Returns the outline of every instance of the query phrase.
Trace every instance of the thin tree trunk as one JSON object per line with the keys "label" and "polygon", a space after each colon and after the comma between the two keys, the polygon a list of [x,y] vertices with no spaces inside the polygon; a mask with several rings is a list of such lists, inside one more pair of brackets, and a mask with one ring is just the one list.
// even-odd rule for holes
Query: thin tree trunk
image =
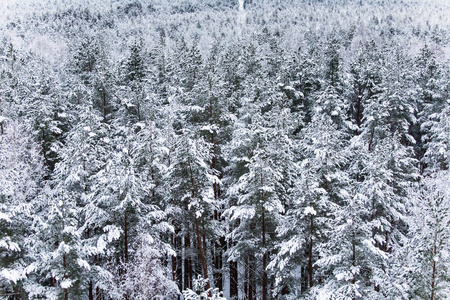
{"label": "thin tree trunk", "polygon": [[[265,213],[265,209],[264,205],[265,201],[263,192],[261,192],[262,214],[261,213],[262,223],[262,251],[263,249],[262,266],[263,270],[262,277],[262,300],[267,300],[267,276],[266,267],[267,263],[266,242]],[[262,170],[261,169],[260,178],[261,187],[264,185],[263,174]]]}
{"label": "thin tree trunk", "polygon": [[253,279],[252,264],[252,260],[250,257],[248,265],[248,292],[249,300],[253,300]]}
{"label": "thin tree trunk", "polygon": [[[3,122],[4,121],[0,122],[0,132],[2,136],[4,133]],[[0,116],[2,116],[2,112],[0,108]],[[1,99],[0,101],[0,107],[1,105]]]}
{"label": "thin tree trunk", "polygon": [[[176,282],[176,256],[174,255],[172,255],[171,260],[172,278],[173,281]],[[175,234],[171,234],[171,243],[173,247],[173,249],[176,249],[175,240]],[[173,222],[172,223],[173,225]]]}
{"label": "thin tree trunk", "polygon": [[247,257],[245,258],[245,262],[244,269],[245,267],[244,282],[244,289],[245,299],[250,299],[249,295],[250,279],[249,262],[249,258]]}
{"label": "thin tree trunk", "polygon": [[312,255],[313,247],[313,225],[314,225],[313,221],[313,217],[311,214],[310,219],[310,241],[309,246],[308,265],[308,270],[309,284],[309,288],[312,288],[313,286],[313,261],[312,263],[313,257],[313,253]]}
{"label": "thin tree trunk", "polygon": [[431,295],[430,300],[434,300],[435,294],[436,276],[436,262],[435,257],[437,254],[437,232],[436,230],[434,236],[433,255],[432,271],[431,286]]}
{"label": "thin tree trunk", "polygon": [[[216,270],[222,270],[222,266],[223,264],[222,259],[221,242],[212,244],[214,248],[213,259]],[[216,167],[216,158],[215,151],[216,147],[215,142],[214,133],[212,130],[211,135],[212,154],[211,165],[211,169],[214,171]],[[217,285],[221,291],[222,289],[222,271],[215,273],[213,272],[212,276],[216,287]],[[212,126],[213,123],[213,104],[211,95],[209,95],[209,121]],[[214,181],[213,186],[214,199],[217,201],[218,199],[218,184]],[[216,208],[214,211],[214,220],[219,221],[219,213]],[[211,92],[212,89],[212,83],[210,79],[209,84],[209,88]]]}
{"label": "thin tree trunk", "polygon": [[266,267],[267,263],[266,242],[266,238],[265,217],[265,210],[263,205],[262,208],[262,238],[263,258],[263,263],[262,268],[263,266],[262,287],[262,300],[267,300],[267,276]]}
{"label": "thin tree trunk", "polygon": [[[128,216],[127,211],[125,208],[124,225],[124,257],[125,263],[128,263],[128,257],[129,259],[128,250]],[[129,297],[128,292],[126,289],[124,292],[125,300],[129,300]],[[125,272],[128,270],[126,269],[123,271]]]}
{"label": "thin tree trunk", "polygon": [[128,261],[128,225],[128,215],[126,211],[125,210],[124,223],[124,255],[125,263],[129,262]]}
{"label": "thin tree trunk", "polygon": [[[225,255],[227,244],[225,238],[225,236],[221,236],[219,240],[219,245],[217,249],[215,250],[219,252],[220,253],[216,253],[216,256],[221,255],[220,259],[218,259],[217,263],[218,277],[217,279],[218,283],[217,287],[221,290],[230,289],[230,280],[231,272],[230,274],[231,263],[227,263]],[[225,279],[228,283],[226,287],[225,286],[224,281]],[[226,266],[228,265],[229,267]]]}
{"label": "thin tree trunk", "polygon": [[[212,279],[207,282],[209,282],[210,288],[214,289],[216,288],[214,280],[214,261],[210,259],[208,259],[208,244],[205,233],[206,231],[205,226],[203,221],[201,225],[202,233],[203,247],[205,255],[206,264],[208,272],[209,275],[210,273],[211,278]],[[213,250],[215,246],[214,242],[210,248]],[[211,253],[211,257],[214,258],[214,253]]]}
{"label": "thin tree trunk", "polygon": [[140,108],[140,104],[139,99],[137,105],[138,120],[140,123],[141,121],[141,115]]}
{"label": "thin tree trunk", "polygon": [[356,105],[356,123],[358,127],[358,128],[355,132],[355,134],[358,134],[360,126],[361,126],[362,122],[362,111],[361,107],[362,95],[362,88],[361,84],[358,84],[358,97]]}
{"label": "thin tree trunk", "polygon": [[104,89],[106,88],[103,88],[102,96],[103,104],[103,121],[106,121],[106,93]]}
{"label": "thin tree trunk", "polygon": [[[199,226],[198,218],[194,215],[195,221],[195,227],[197,239],[198,248],[201,262],[202,266],[204,279],[209,279],[208,274],[206,258],[202,244],[201,234]],[[190,174],[192,189],[192,197],[196,196],[195,195],[194,189],[195,185],[192,168],[190,158],[188,160]],[[208,280],[206,284],[206,289],[210,289],[210,284]]]}
{"label": "thin tree trunk", "polygon": [[237,261],[232,261],[229,263],[230,267],[230,297],[235,297],[235,299],[238,295],[238,268]]}
{"label": "thin tree trunk", "polygon": [[[185,283],[187,287],[188,288],[192,289],[193,287],[193,266],[191,256],[187,257],[185,253],[186,260],[185,261],[185,268],[186,278]],[[185,251],[189,249],[193,246],[193,243],[191,243],[191,238],[190,234],[187,234],[185,237]]]}
{"label": "thin tree trunk", "polygon": [[45,163],[47,163],[47,151],[45,141],[45,136],[46,138],[45,133],[43,126],[41,129],[42,139],[42,153]]}
{"label": "thin tree trunk", "polygon": [[[66,259],[66,255],[64,252],[62,259],[63,257],[63,265],[64,273],[66,270],[67,263]],[[62,223],[62,230],[63,228],[62,240],[64,240],[65,222],[63,216]],[[68,300],[68,290],[66,289],[64,289],[64,300]],[[64,278],[66,278],[67,277],[65,273],[63,277]]]}
{"label": "thin tree trunk", "polygon": [[244,268],[245,268],[244,275],[244,293],[246,298],[244,299],[250,299],[249,295],[250,281],[250,267],[248,263],[249,260],[247,256],[245,259],[245,263]]}
{"label": "thin tree trunk", "polygon": [[99,287],[97,287],[96,290],[96,300],[100,300],[102,297],[101,296],[101,292]]}
{"label": "thin tree trunk", "polygon": [[389,252],[389,245],[388,247],[389,240],[389,236],[387,231],[385,234],[385,251],[388,252]]}
{"label": "thin tree trunk", "polygon": [[[218,289],[223,291],[223,279],[222,272],[225,272],[222,259],[223,259],[223,255],[221,249],[221,243],[219,240],[219,243],[215,243],[214,256],[215,257],[214,266],[215,270],[219,270],[220,271],[216,271],[215,281],[215,285]],[[222,239],[222,238],[223,237],[219,238]]]}
{"label": "thin tree trunk", "polygon": [[[195,222],[196,232],[198,247],[199,252],[202,266],[203,271],[204,279],[208,279],[208,272],[206,259],[203,248],[202,243],[201,234],[200,232],[198,218],[195,218]],[[206,289],[209,289],[210,287],[209,281],[207,281],[206,285]]]}
{"label": "thin tree trunk", "polygon": [[[66,268],[66,256],[67,255],[63,254],[63,265],[65,271]],[[66,289],[64,289],[64,300],[68,300],[68,290]],[[64,275],[64,279],[66,276],[67,275]]]}
{"label": "thin tree trunk", "polygon": [[182,288],[183,290],[187,288],[186,265],[186,239],[185,234],[183,231],[182,242],[182,249],[181,266],[181,270]]}
{"label": "thin tree trunk", "polygon": [[153,131],[151,119],[151,113],[149,113],[149,120],[150,138],[149,147],[151,162],[150,167],[152,184],[153,182],[154,186],[151,191],[153,200],[156,201],[155,192],[156,185],[155,180],[155,174],[153,164],[153,139],[152,137]]}
{"label": "thin tree trunk", "polygon": [[93,291],[93,284],[92,279],[89,283],[89,289],[88,294],[89,292],[88,299],[90,300],[94,300]]}
{"label": "thin tree trunk", "polygon": [[372,125],[370,138],[368,147],[368,151],[371,152],[372,150],[373,141],[374,137],[374,129],[375,127],[376,126]]}
{"label": "thin tree trunk", "polygon": [[19,287],[17,284],[14,288],[14,300],[20,300],[20,292]]}
{"label": "thin tree trunk", "polygon": [[[354,269],[356,266],[356,248],[355,233],[353,228],[352,246],[352,262]],[[354,285],[356,282],[356,277],[357,276],[353,275],[352,284]],[[355,298],[356,300],[355,295],[353,291],[353,295],[352,299],[355,300]]]}

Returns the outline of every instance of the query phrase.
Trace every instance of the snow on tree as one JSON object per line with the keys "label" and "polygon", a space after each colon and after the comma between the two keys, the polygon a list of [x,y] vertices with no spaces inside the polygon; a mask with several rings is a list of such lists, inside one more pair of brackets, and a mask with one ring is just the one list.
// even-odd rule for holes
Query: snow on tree
{"label": "snow on tree", "polygon": [[[340,170],[348,161],[345,153],[344,134],[339,128],[340,119],[344,114],[341,110],[342,105],[331,95],[326,92],[319,96],[317,105],[310,123],[304,127],[297,143],[299,160],[296,171],[297,175],[294,180],[292,190],[292,197],[286,213],[281,219],[281,224],[277,231],[283,238],[279,246],[279,252],[270,265],[278,269],[280,278],[284,277],[287,282],[278,282],[281,288],[287,283],[286,289],[292,289],[292,293],[299,294],[311,288],[315,285],[318,278],[315,273],[317,269],[316,262],[322,254],[320,248],[328,239],[333,240],[333,236],[329,236],[330,225],[337,209],[348,196],[347,187],[349,181],[346,174]],[[300,260],[304,262],[299,266],[303,271],[301,284],[290,287],[289,274],[298,266],[290,262]],[[291,273],[298,278],[299,274]],[[336,104],[337,110],[332,107]],[[333,122],[333,118],[338,122]]]}
{"label": "snow on tree", "polygon": [[405,258],[405,268],[409,273],[405,276],[405,280],[409,288],[406,293],[411,297],[421,299],[444,299],[450,296],[448,286],[450,272],[449,241],[449,224],[450,220],[449,193],[448,187],[450,183],[448,173],[442,173],[433,175],[424,179],[419,190],[412,195],[412,215],[410,221],[410,227],[408,243],[405,247],[409,254]]}
{"label": "snow on tree", "polygon": [[[0,298],[94,299],[179,298],[184,290],[187,297],[223,297],[233,299],[310,299],[446,298],[448,293],[446,231],[449,140],[448,2],[443,1],[294,1],[156,0],[146,4],[141,1],[9,1],[0,6]],[[207,284],[195,292],[194,284]]]}
{"label": "snow on tree", "polygon": [[9,294],[23,295],[23,285],[29,274],[34,271],[34,261],[31,254],[34,237],[32,227],[34,220],[34,214],[40,205],[37,201],[42,190],[42,177],[46,173],[40,148],[26,128],[15,121],[6,120],[3,133],[0,137],[0,251],[0,263],[1,267],[0,278],[2,292]]}
{"label": "snow on tree", "polygon": [[199,278],[195,279],[194,278],[193,289],[187,289],[183,292],[183,296],[185,300],[197,300],[206,299],[225,300],[226,298],[221,297],[221,292],[220,292],[216,289],[215,289],[211,291],[211,289],[206,289],[207,281],[199,276],[197,277]]}

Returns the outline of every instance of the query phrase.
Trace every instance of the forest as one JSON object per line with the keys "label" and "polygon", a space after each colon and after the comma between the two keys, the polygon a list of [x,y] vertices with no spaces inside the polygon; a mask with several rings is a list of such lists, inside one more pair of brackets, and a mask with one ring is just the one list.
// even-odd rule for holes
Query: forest
{"label": "forest", "polygon": [[260,300],[277,299],[355,300],[360,299],[450,299],[450,0],[226,0],[6,0],[0,3],[0,299],[66,299],[95,300],[198,299]]}

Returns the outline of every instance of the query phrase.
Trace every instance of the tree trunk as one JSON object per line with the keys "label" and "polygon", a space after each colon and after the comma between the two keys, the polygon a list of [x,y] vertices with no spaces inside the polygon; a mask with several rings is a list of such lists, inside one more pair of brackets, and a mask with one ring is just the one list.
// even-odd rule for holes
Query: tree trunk
{"label": "tree trunk", "polygon": [[[172,255],[171,260],[172,278],[173,281],[176,282],[176,256],[174,255]],[[171,242],[173,249],[176,249],[175,240],[175,234],[171,234]],[[173,225],[173,222],[172,223]]]}
{"label": "tree trunk", "polygon": [[126,211],[125,210],[124,223],[124,255],[125,263],[129,262],[128,261],[128,215]]}
{"label": "tree trunk", "polygon": [[21,296],[20,298],[20,292],[19,287],[20,286],[16,285],[14,287],[14,300],[20,300]]}
{"label": "tree trunk", "polygon": [[[204,251],[202,244],[201,234],[200,232],[198,218],[195,218],[195,224],[197,240],[199,253],[201,261],[203,271],[203,275],[204,279],[208,279],[208,273],[206,257]],[[210,284],[208,280],[206,284],[206,289],[208,289],[210,288]]]}
{"label": "tree trunk", "polygon": [[89,298],[87,299],[91,300],[94,300],[93,291],[93,283],[91,280],[89,283]]}
{"label": "tree trunk", "polygon": [[141,115],[140,102],[139,97],[138,95],[137,106],[137,111],[138,117],[138,121],[141,122]]}
{"label": "tree trunk", "polygon": [[313,221],[313,217],[311,214],[310,219],[310,241],[309,246],[308,265],[308,270],[309,284],[309,288],[312,288],[313,286],[313,261],[312,263],[313,257],[312,253],[313,249],[313,228],[314,224]]}
{"label": "tree trunk", "polygon": [[267,300],[267,276],[266,267],[267,263],[266,242],[266,238],[265,217],[265,210],[263,205],[262,210],[262,242],[263,258],[262,266],[263,270],[262,279],[262,300]]}
{"label": "tree trunk", "polygon": [[233,297],[236,298],[238,297],[238,268],[237,261],[232,261],[228,264],[230,264],[230,297],[233,298]]}
{"label": "tree trunk", "polygon": [[247,257],[245,258],[245,262],[244,269],[245,267],[244,282],[244,289],[245,299],[250,299],[249,293],[250,281],[249,261],[249,258]]}
{"label": "tree trunk", "polygon": [[252,263],[252,259],[250,258],[247,266],[248,270],[248,298],[249,300],[253,300],[254,296],[253,295],[253,280]]}
{"label": "tree trunk", "polygon": [[[355,233],[353,229],[352,246],[352,263],[353,267],[356,267],[356,248]],[[357,276],[353,275],[352,284],[355,284],[356,282],[356,277]],[[354,293],[352,299],[354,300],[356,299]]]}
{"label": "tree trunk", "polygon": [[100,300],[102,297],[101,292],[99,287],[97,287],[96,290],[96,300]]}
{"label": "tree trunk", "polygon": [[[67,262],[66,258],[66,254],[64,253],[62,258],[63,260],[63,265],[64,273],[66,272]],[[65,223],[63,218],[62,220],[62,226],[63,232],[62,239],[64,242],[64,237]],[[68,300],[68,290],[66,289],[64,289],[64,300]],[[67,277],[65,273],[63,277],[64,278],[66,278]]]}
{"label": "tree trunk", "polygon": [[187,289],[186,288],[187,286],[186,281],[187,283],[186,270],[186,239],[185,234],[184,232],[182,238],[181,261],[181,283],[182,287],[181,290]]}
{"label": "tree trunk", "polygon": [[189,234],[185,234],[184,239],[184,247],[183,252],[184,260],[183,264],[184,268],[184,289],[188,288],[192,289],[193,285],[192,278],[193,280],[193,274],[192,259],[186,255],[186,249],[190,249],[191,247],[191,238]]}
{"label": "tree trunk", "polygon": [[[208,273],[211,277],[212,278],[208,281],[210,285],[210,288],[215,289],[216,287],[215,283],[214,270],[214,260],[213,262],[214,256],[214,251],[216,243],[208,243],[205,233],[206,231],[204,224],[204,222],[202,222],[202,230],[203,248],[204,250]],[[208,256],[208,252],[209,254],[211,256]],[[208,259],[210,257],[213,259]],[[212,245],[209,247],[207,246]]]}
{"label": "tree trunk", "polygon": [[[217,259],[216,262],[217,277],[217,282],[216,286],[222,291],[225,289],[224,282],[223,282],[225,278],[229,279],[230,277],[230,271],[225,269],[227,269],[226,264],[227,266],[226,258],[224,257],[226,246],[227,244],[224,236],[221,236],[219,240],[218,244],[216,247],[216,252],[215,254]],[[225,288],[229,289],[229,285]],[[228,284],[231,281],[227,280]]]}
{"label": "tree trunk", "polygon": [[432,268],[431,287],[431,295],[430,300],[434,300],[435,294],[436,276],[436,262],[435,257],[437,254],[437,231],[435,231],[434,236],[433,252],[432,263]]}
{"label": "tree trunk", "polygon": [[374,129],[375,127],[376,126],[372,125],[370,138],[368,147],[368,151],[371,152],[372,150],[374,135]]}
{"label": "tree trunk", "polygon": [[360,126],[361,126],[362,122],[362,110],[361,106],[362,96],[362,88],[361,84],[358,84],[358,94],[356,106],[356,123],[358,127],[358,128],[355,133],[356,134],[358,134]]}
{"label": "tree trunk", "polygon": [[[264,205],[265,201],[263,192],[261,192],[262,214],[261,212],[262,226],[262,249],[263,253],[262,262],[262,269],[263,267],[262,274],[262,300],[267,300],[267,276],[266,267],[267,263],[266,242],[265,213],[265,209]],[[264,185],[263,174],[262,170],[261,169],[260,177],[260,181],[261,187]]]}
{"label": "tree trunk", "polygon": [[[0,134],[3,135],[4,133],[3,122],[0,122]],[[0,110],[0,117],[2,114],[1,115],[2,111]],[[1,99],[0,101],[0,107],[1,105]]]}
{"label": "tree trunk", "polygon": [[[218,243],[214,243],[213,256],[214,266],[216,270],[222,270],[223,263],[222,260],[223,259],[222,254],[222,243],[220,242]],[[216,156],[215,151],[216,147],[214,133],[212,130],[211,135],[212,154],[211,165],[211,169],[215,171],[216,165]],[[213,272],[212,276],[216,287],[220,290],[223,288],[222,281],[223,280],[222,271]],[[209,95],[209,123],[213,126],[213,104],[211,95]],[[219,189],[218,184],[214,181],[213,186],[214,199],[217,201],[219,196]],[[214,220],[219,221],[219,213],[216,208],[214,211]],[[212,89],[212,83],[213,82],[209,81],[209,86],[210,92]],[[222,240],[222,237],[219,238]]]}
{"label": "tree trunk", "polygon": [[105,123],[106,119],[106,92],[104,86],[103,88],[102,94],[103,106],[103,120]]}
{"label": "tree trunk", "polygon": [[[209,279],[208,275],[207,264],[205,253],[202,244],[202,236],[200,231],[198,218],[194,215],[195,221],[195,227],[197,239],[198,249],[202,266],[204,279]],[[195,185],[190,158],[188,160],[190,176],[191,181],[192,189],[191,193],[193,198],[195,197],[195,193],[194,189]],[[206,284],[206,289],[210,289],[210,284],[208,280]]]}

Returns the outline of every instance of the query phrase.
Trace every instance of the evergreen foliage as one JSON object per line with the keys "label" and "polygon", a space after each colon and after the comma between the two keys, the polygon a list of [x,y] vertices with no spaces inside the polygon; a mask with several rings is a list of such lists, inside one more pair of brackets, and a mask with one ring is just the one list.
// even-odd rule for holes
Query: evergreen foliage
{"label": "evergreen foliage", "polygon": [[450,297],[449,257],[450,75],[449,3],[443,0],[405,1],[218,0],[92,1],[10,1],[0,5],[0,299],[252,299],[445,299]]}

